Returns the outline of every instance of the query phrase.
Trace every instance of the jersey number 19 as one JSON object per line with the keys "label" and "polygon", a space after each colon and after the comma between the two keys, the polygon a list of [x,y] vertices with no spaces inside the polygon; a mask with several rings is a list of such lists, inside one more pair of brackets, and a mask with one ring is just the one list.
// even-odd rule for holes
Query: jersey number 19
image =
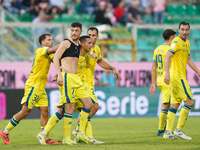
{"label": "jersey number 19", "polygon": [[162,69],[163,67],[162,55],[160,54],[158,55],[156,55],[156,65],[157,69]]}

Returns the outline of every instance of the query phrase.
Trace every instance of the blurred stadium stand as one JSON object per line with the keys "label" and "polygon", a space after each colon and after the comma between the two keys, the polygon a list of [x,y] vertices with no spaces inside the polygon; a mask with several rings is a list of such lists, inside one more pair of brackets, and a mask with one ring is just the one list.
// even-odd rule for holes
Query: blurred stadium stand
{"label": "blurred stadium stand", "polygon": [[[97,42],[102,48],[103,57],[108,57],[109,61],[114,62],[120,62],[139,61],[143,60],[152,61],[153,51],[157,46],[163,43],[162,34],[163,30],[167,28],[172,28],[178,32],[178,24],[183,21],[190,22],[191,26],[191,32],[188,38],[191,43],[191,56],[194,61],[199,61],[200,51],[200,8],[200,1],[196,0],[172,0],[172,3],[168,4],[165,14],[164,21],[164,25],[153,25],[153,20],[152,16],[146,14],[140,17],[147,23],[144,25],[138,25],[134,24],[129,26],[111,27],[107,28],[107,26],[102,29],[100,35],[101,39]],[[95,18],[95,15],[89,16],[88,14],[80,12],[79,8],[81,3],[76,4],[72,3],[67,3],[66,6],[67,7],[73,6],[75,8],[72,16],[66,13],[59,15],[56,14],[52,20],[50,20],[50,23],[45,24],[35,25],[31,23],[33,16],[27,13],[24,13],[19,16],[18,14],[11,14],[1,8],[1,20],[0,29],[1,27],[0,36],[1,43],[0,50],[0,61],[31,61],[35,51],[38,46],[37,37],[32,33],[31,28],[37,26],[50,28],[55,27],[59,28],[59,36],[55,38],[57,43],[61,41],[65,37],[69,37],[69,26],[72,22],[76,21],[80,21],[84,26],[84,34],[86,34],[85,29],[90,26],[96,26],[101,25],[94,22]],[[103,50],[104,46],[109,47],[107,52]]]}

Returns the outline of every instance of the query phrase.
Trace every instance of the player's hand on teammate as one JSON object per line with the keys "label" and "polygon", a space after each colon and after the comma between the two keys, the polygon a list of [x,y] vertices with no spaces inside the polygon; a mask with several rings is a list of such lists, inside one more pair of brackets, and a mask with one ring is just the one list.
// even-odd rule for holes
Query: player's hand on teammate
{"label": "player's hand on teammate", "polygon": [[93,53],[92,54],[91,56],[96,60],[94,61],[98,61],[98,57],[97,54]]}
{"label": "player's hand on teammate", "polygon": [[169,75],[165,75],[164,81],[168,86],[170,82],[170,78]]}
{"label": "player's hand on teammate", "polygon": [[115,68],[113,68],[113,73],[116,79],[117,77],[120,81],[121,79],[121,77],[117,69]]}
{"label": "player's hand on teammate", "polygon": [[51,82],[57,81],[57,76],[53,76],[55,77],[52,77]]}
{"label": "player's hand on teammate", "polygon": [[58,76],[57,79],[57,84],[61,86],[63,85],[63,80],[62,76]]}
{"label": "player's hand on teammate", "polygon": [[149,91],[152,95],[154,95],[156,90],[156,85],[154,84],[152,84]]}

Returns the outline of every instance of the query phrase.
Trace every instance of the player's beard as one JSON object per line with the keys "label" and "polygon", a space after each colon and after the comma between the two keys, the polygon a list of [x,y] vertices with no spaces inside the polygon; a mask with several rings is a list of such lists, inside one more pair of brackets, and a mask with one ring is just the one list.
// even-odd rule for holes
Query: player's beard
{"label": "player's beard", "polygon": [[72,39],[74,40],[78,40],[80,38],[76,35],[74,36],[73,34]]}
{"label": "player's beard", "polygon": [[186,40],[188,36],[187,34],[183,34],[183,39]]}

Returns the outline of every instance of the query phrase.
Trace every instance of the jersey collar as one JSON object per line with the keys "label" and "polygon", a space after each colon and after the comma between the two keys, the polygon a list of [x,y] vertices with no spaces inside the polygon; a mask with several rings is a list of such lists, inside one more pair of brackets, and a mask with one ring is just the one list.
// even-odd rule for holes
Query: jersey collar
{"label": "jersey collar", "polygon": [[186,41],[184,41],[179,35],[178,36],[181,40],[185,42],[188,40],[186,38]]}

